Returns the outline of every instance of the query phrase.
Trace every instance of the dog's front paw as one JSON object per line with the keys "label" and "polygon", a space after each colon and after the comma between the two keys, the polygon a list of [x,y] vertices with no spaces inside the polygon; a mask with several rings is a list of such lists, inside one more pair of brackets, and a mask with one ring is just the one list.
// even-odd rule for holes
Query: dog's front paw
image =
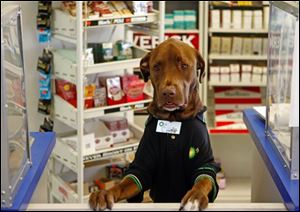
{"label": "dog's front paw", "polygon": [[113,191],[100,190],[96,192],[94,192],[92,193],[89,198],[89,204],[91,208],[91,209],[95,210],[99,210],[112,209],[112,207],[114,203],[114,196]]}
{"label": "dog's front paw", "polygon": [[187,193],[184,197],[181,202],[180,210],[189,211],[199,211],[202,209],[203,209],[207,208],[209,200],[206,194],[203,193],[201,189],[197,189],[193,188],[191,190],[187,192]]}

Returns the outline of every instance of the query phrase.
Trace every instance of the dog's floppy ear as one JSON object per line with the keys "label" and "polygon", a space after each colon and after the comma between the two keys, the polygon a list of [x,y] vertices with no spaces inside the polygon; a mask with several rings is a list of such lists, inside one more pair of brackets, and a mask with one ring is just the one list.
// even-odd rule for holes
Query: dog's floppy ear
{"label": "dog's floppy ear", "polygon": [[197,64],[197,74],[199,78],[199,82],[202,83],[205,75],[205,63],[203,59],[198,50],[195,50],[196,54]]}
{"label": "dog's floppy ear", "polygon": [[149,78],[150,74],[150,65],[149,63],[151,55],[151,52],[148,53],[142,58],[140,62],[140,69],[141,71],[145,82],[147,82]]}

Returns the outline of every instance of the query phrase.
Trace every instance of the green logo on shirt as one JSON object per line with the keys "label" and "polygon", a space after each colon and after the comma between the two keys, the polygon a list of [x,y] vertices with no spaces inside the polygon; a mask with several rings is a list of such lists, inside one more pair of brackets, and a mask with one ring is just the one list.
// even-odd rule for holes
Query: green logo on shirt
{"label": "green logo on shirt", "polygon": [[189,151],[189,159],[193,159],[198,152],[199,152],[199,148],[196,148],[196,149],[193,147],[191,147]]}

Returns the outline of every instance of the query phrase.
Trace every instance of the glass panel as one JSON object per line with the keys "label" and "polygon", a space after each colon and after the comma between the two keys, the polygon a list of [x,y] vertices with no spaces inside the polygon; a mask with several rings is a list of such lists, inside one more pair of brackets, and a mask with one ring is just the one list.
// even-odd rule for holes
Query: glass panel
{"label": "glass panel", "polygon": [[22,60],[22,55],[20,19],[19,10],[15,9],[7,12],[7,15],[3,16],[1,21],[2,33],[2,45],[3,59],[2,64],[4,69],[3,80],[2,76],[0,81],[4,81],[5,101],[5,115],[4,119],[6,124],[5,128],[7,137],[6,137],[8,144],[8,165],[9,183],[12,187],[12,191],[13,195],[16,190],[20,177],[23,176],[26,170],[29,155],[27,122],[25,98],[24,72]]}
{"label": "glass panel", "polygon": [[271,6],[270,28],[269,41],[269,64],[268,92],[269,114],[268,125],[269,123],[271,137],[286,163],[289,166],[291,158],[290,156],[291,136],[291,130],[289,126],[289,117],[291,97],[291,81],[293,62],[294,40],[296,18],[292,15],[276,7]]}

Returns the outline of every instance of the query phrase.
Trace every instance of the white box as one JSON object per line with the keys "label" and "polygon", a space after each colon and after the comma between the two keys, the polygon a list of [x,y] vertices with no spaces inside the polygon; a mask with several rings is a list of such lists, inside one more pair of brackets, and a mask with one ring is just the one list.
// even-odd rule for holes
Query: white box
{"label": "white box", "polygon": [[255,29],[262,29],[263,27],[263,17],[262,10],[258,10],[254,11],[253,27]]}
{"label": "white box", "polygon": [[220,81],[223,82],[230,82],[230,68],[227,66],[221,66],[220,71]]}
{"label": "white box", "polygon": [[238,64],[230,64],[231,81],[232,82],[240,82],[240,65]]}
{"label": "white box", "polygon": [[242,53],[242,43],[243,39],[240,37],[233,37],[232,45],[232,49],[231,54],[236,55],[241,55]]}
{"label": "white box", "polygon": [[210,53],[213,54],[219,54],[221,49],[221,37],[213,36],[211,37],[210,48]]}
{"label": "white box", "polygon": [[232,24],[231,17],[231,10],[222,10],[222,28],[225,29],[230,29],[231,27],[231,22]]}
{"label": "white box", "polygon": [[263,38],[253,38],[252,50],[252,54],[257,55],[262,55],[262,48],[263,42]]}
{"label": "white box", "polygon": [[220,28],[220,10],[211,10],[211,28]]}
{"label": "white box", "polygon": [[263,44],[262,51],[262,55],[267,55],[268,51],[268,38],[263,38]]}
{"label": "white box", "polygon": [[262,83],[265,84],[267,83],[267,68],[265,65],[262,69]]}
{"label": "white box", "polygon": [[235,10],[233,11],[232,12],[232,20],[233,28],[236,29],[241,29],[242,27],[242,11],[240,10]]}
{"label": "white box", "polygon": [[249,10],[244,10],[243,13],[243,28],[246,29],[252,29],[252,25],[254,24],[252,24],[253,16],[253,11]]}
{"label": "white box", "polygon": [[245,55],[252,55],[252,38],[246,38],[248,37],[244,38],[243,39],[243,47],[242,54]]}
{"label": "white box", "polygon": [[131,133],[129,129],[122,129],[124,130],[112,131],[111,130],[111,134],[113,138],[113,142],[114,144],[122,142],[124,142],[128,141],[131,136]]}
{"label": "white box", "polygon": [[232,38],[230,37],[221,37],[221,54],[225,54],[229,55],[231,51],[231,44]]}
{"label": "white box", "polygon": [[112,147],[114,143],[113,142],[113,137],[111,136],[109,131],[103,122],[97,121],[98,122],[92,121],[88,121],[90,122],[85,122],[84,128],[84,132],[85,134],[89,134],[94,133],[95,135],[94,144],[95,142],[95,151],[101,150],[101,149],[105,148]]}
{"label": "white box", "polygon": [[250,65],[242,64],[241,80],[241,82],[247,83],[251,82],[252,69],[252,65]]}
{"label": "white box", "polygon": [[262,67],[258,66],[253,66],[252,75],[252,82],[255,83],[261,83],[262,79],[262,71],[263,71]]}
{"label": "white box", "polygon": [[269,7],[267,6],[268,7],[264,7],[263,10],[263,25],[264,29],[268,29],[269,21]]}
{"label": "white box", "polygon": [[210,82],[220,82],[220,67],[218,66],[210,66]]}

